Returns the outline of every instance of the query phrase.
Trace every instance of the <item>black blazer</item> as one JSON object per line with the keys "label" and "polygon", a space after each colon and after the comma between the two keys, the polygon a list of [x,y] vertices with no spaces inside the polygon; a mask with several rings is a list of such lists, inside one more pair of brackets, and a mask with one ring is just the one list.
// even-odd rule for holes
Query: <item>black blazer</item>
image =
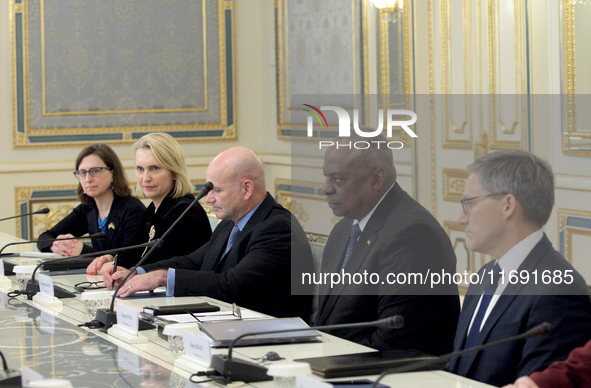
{"label": "black blazer", "polygon": [[[141,216],[146,208],[140,200],[132,196],[121,197],[115,196],[112,203],[107,222],[106,235],[105,239],[92,239],[92,246],[84,244],[82,254],[95,252],[127,246],[140,225]],[[71,213],[59,222],[52,228],[46,231],[39,236],[38,240],[49,240],[55,239],[58,235],[70,233],[76,237],[82,236],[86,234],[93,234],[101,232],[98,226],[98,210],[94,201],[89,205],[80,204]],[[41,252],[51,252],[50,247],[54,241],[42,242],[38,241],[37,246]]]}
{"label": "black blazer", "polygon": [[[517,378],[545,368],[555,361],[565,360],[571,350],[586,343],[591,337],[591,302],[588,289],[583,278],[552,246],[546,235],[533,249],[517,271],[538,271],[538,283],[542,280],[541,276],[544,271],[559,271],[563,276],[566,270],[570,270],[574,280],[571,285],[520,283],[507,286],[493,308],[482,329],[475,346],[520,334],[544,322],[549,322],[553,327],[552,332],[547,336],[515,341],[464,356],[467,360],[460,365],[459,358],[450,360],[449,370],[454,373],[490,384],[500,386],[514,382]],[[483,290],[483,285],[471,285],[465,298],[457,330],[454,346],[455,350],[462,350],[466,339],[468,327]],[[492,269],[494,262],[490,261],[480,270],[479,274]]]}
{"label": "black blazer", "polygon": [[289,317],[298,316],[305,320],[309,320],[312,302],[312,287],[307,288],[307,295],[292,295],[291,283],[302,276],[296,272],[313,272],[313,267],[311,250],[303,230],[291,213],[280,205],[268,194],[252,216],[233,244],[229,252],[218,262],[226,246],[234,222],[227,220],[220,223],[215,230],[209,242],[190,255],[177,257],[143,267],[147,271],[161,269],[176,268],[174,296],[198,295],[211,297],[277,317]]}
{"label": "black blazer", "polygon": [[[434,288],[410,285],[362,284],[338,284],[331,289],[329,285],[320,285],[319,307],[315,319],[314,325],[325,325],[371,321],[401,314],[405,320],[404,328],[396,330],[377,328],[334,330],[329,333],[381,350],[396,349],[413,349],[436,355],[444,354],[452,350],[453,340],[460,308],[457,286],[439,286]],[[456,267],[456,257],[448,236],[431,213],[414,200],[396,183],[373,213],[359,238],[345,269],[349,274],[379,274],[381,282],[386,283],[387,274],[400,274],[436,272],[444,271],[454,274]],[[323,253],[321,273],[340,273],[351,231],[353,220],[344,218],[332,229]]]}
{"label": "black blazer", "polygon": [[[147,257],[145,264],[149,264],[168,259],[175,256],[189,254],[197,249],[208,241],[212,233],[210,224],[206,213],[200,204],[196,203],[168,235],[163,243]],[[153,227],[155,231],[154,238],[160,238],[172,225],[193,201],[195,197],[191,193],[179,198],[166,197],[160,205],[157,212],[153,203],[150,204],[144,213],[137,231],[129,245],[139,245],[149,240],[149,230]],[[140,259],[145,249],[139,249],[120,253],[118,259],[118,265],[128,268],[135,266]]]}

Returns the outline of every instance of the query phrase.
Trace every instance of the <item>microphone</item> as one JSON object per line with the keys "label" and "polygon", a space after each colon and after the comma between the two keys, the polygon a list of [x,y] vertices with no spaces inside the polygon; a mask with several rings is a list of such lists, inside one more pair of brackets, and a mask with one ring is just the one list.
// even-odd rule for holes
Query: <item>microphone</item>
{"label": "microphone", "polygon": [[[48,260],[45,261],[37,265],[33,271],[31,279],[27,284],[26,289],[22,294],[27,294],[27,298],[31,301],[33,296],[39,291],[39,284],[36,282],[35,275],[38,269],[45,264],[49,262],[56,262],[80,258],[99,256],[107,254],[116,253],[123,251],[154,246],[160,240],[156,239],[142,244],[96,252],[92,252],[76,256],[70,256]],[[55,297],[62,298],[75,297],[75,294],[65,290],[55,287]]]}
{"label": "microphone", "polygon": [[48,242],[68,240],[77,239],[87,239],[92,238],[101,239],[106,237],[106,233],[102,232],[101,232],[90,235],[81,237],[60,238],[58,239],[49,239],[35,240],[16,242],[12,242],[5,245],[0,249],[0,257],[1,257],[3,250],[9,246],[25,244],[40,242]]}
{"label": "microphone", "polygon": [[237,342],[245,337],[251,336],[313,330],[325,330],[354,328],[375,327],[391,329],[399,329],[403,327],[404,323],[404,318],[398,314],[390,317],[370,322],[353,323],[318,326],[314,326],[306,328],[290,329],[279,330],[260,332],[250,332],[242,334],[237,337],[229,344],[227,356],[218,354],[212,355],[211,363],[211,367],[222,376],[231,381],[238,381],[251,382],[272,380],[272,377],[267,375],[267,368],[263,366],[244,360],[240,360],[232,359],[232,351]]}
{"label": "microphone", "polygon": [[31,215],[42,214],[46,214],[50,212],[50,209],[46,207],[39,210],[32,212],[18,215],[5,218],[1,219],[0,220],[1,221],[12,219],[16,218],[23,217]]}
{"label": "microphone", "polygon": [[540,336],[544,336],[550,333],[553,328],[551,324],[547,322],[544,322],[523,333],[481,345],[472,347],[459,351],[452,352],[433,359],[423,360],[397,367],[389,369],[381,373],[378,379],[373,384],[370,388],[375,388],[381,379],[383,379],[388,374],[408,372],[423,368],[435,364],[445,362],[452,358],[456,358],[468,353],[475,352],[506,343],[523,339]]}
{"label": "microphone", "polygon": [[97,310],[96,319],[99,323],[99,329],[104,332],[105,332],[116,323],[116,315],[114,312],[114,304],[117,293],[122,286],[130,277],[143,263],[152,253],[156,249],[159,247],[168,235],[180,221],[199,200],[208,194],[208,192],[212,190],[214,186],[212,182],[206,182],[203,186],[199,193],[192,202],[158,240],[152,240],[157,241],[138,262],[135,266],[130,269],[128,274],[122,280],[114,291],[109,309],[101,309]]}

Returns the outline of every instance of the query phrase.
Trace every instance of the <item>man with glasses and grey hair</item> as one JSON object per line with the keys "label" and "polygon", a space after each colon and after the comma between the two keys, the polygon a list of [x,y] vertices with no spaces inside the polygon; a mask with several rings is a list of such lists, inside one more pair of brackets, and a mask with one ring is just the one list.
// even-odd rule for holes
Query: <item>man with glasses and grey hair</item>
{"label": "man with glasses and grey hair", "polygon": [[451,372],[497,386],[513,382],[516,378],[545,368],[553,362],[566,359],[571,350],[586,343],[591,336],[591,302],[585,280],[552,246],[542,229],[548,220],[554,203],[554,178],[550,167],[547,163],[531,153],[519,150],[509,150],[492,153],[479,159],[467,168],[470,172],[463,195],[461,212],[457,223],[464,224],[470,250],[491,256],[495,259],[486,264],[477,274],[484,281],[470,284],[461,312],[454,345],[456,351],[484,344],[522,333],[544,322],[548,322],[554,327],[550,335],[515,341],[452,359],[449,368]]}

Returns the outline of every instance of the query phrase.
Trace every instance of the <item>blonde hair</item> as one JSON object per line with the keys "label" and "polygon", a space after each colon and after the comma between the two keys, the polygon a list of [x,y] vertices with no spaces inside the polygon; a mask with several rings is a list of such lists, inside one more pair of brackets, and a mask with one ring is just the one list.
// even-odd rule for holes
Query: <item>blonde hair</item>
{"label": "blonde hair", "polygon": [[[170,135],[166,133],[150,133],[139,139],[132,147],[134,153],[141,148],[146,148],[151,150],[155,158],[160,165],[173,173],[174,181],[174,188],[172,194],[172,198],[177,198],[193,192],[194,188],[188,177],[184,154],[178,142]],[[143,193],[139,184],[136,187],[136,195],[143,198]]]}

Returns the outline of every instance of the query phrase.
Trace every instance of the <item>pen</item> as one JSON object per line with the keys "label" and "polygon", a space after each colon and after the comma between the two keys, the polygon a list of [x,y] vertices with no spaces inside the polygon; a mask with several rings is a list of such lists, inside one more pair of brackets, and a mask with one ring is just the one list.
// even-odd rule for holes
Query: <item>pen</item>
{"label": "pen", "polygon": [[[117,270],[117,263],[118,255],[117,253],[114,257],[113,266],[113,275]],[[112,283],[112,288],[114,288],[114,280]]]}

